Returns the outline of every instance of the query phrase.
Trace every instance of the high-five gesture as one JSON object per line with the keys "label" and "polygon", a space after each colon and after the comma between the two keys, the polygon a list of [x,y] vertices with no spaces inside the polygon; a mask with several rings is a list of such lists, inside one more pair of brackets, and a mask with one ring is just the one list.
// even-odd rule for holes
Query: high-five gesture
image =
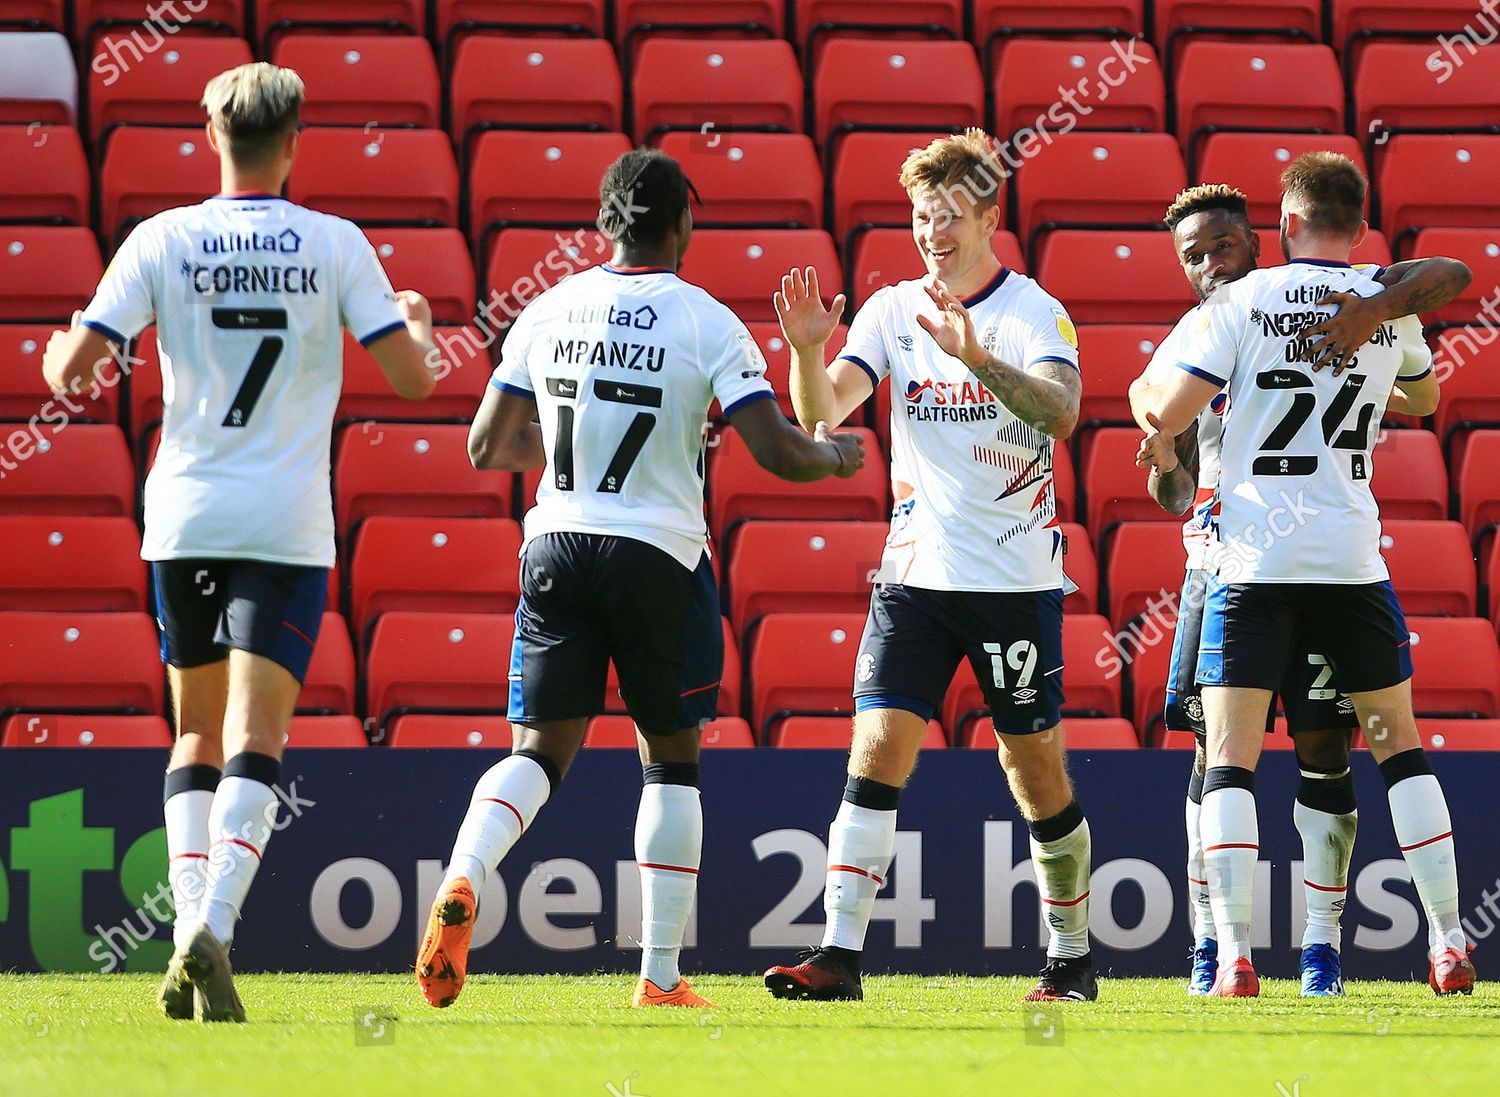
{"label": "high-five gesture", "polygon": [[803,269],[794,268],[782,278],[781,290],[774,294],[773,300],[783,332],[791,346],[798,348],[820,347],[827,342],[840,321],[846,302],[845,294],[837,294],[830,309],[824,309],[820,295],[818,277],[815,267],[809,266]]}
{"label": "high-five gesture", "polygon": [[980,342],[967,309],[941,282],[924,287],[928,296],[940,312],[940,320],[934,321],[920,313],[917,317],[918,323],[938,344],[948,354],[959,359],[972,368],[984,361],[988,353]]}

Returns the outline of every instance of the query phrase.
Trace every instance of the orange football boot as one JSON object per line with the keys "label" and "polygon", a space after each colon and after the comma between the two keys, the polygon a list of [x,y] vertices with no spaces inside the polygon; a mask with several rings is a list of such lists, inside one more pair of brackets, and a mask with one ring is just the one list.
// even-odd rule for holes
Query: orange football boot
{"label": "orange football boot", "polygon": [[649,979],[641,978],[636,986],[632,1003],[632,1007],[667,1006],[717,1008],[714,1004],[695,993],[685,978],[681,979],[676,987],[669,991],[663,991]]}
{"label": "orange football boot", "polygon": [[432,906],[415,968],[418,985],[429,1004],[437,1008],[446,1008],[457,999],[465,981],[468,951],[477,907],[474,891],[467,877],[458,877],[436,897]]}

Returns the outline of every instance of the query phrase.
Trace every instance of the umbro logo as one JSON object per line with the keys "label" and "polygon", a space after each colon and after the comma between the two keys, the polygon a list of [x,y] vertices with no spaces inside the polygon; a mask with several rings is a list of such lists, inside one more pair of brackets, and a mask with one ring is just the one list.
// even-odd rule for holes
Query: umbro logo
{"label": "umbro logo", "polygon": [[901,335],[897,337],[898,342],[903,350],[907,352],[912,352],[914,348],[914,340],[912,336],[908,335]]}
{"label": "umbro logo", "polygon": [[1037,696],[1038,691],[1027,687],[1013,691],[1013,697],[1019,702],[1028,702]]}

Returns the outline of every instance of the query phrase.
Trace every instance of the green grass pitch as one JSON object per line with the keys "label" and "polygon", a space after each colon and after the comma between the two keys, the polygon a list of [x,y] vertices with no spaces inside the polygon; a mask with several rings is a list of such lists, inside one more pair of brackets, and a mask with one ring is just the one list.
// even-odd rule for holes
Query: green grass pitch
{"label": "green grass pitch", "polygon": [[756,978],[697,975],[693,985],[718,1005],[714,1011],[629,1009],[627,976],[475,976],[456,1005],[440,1012],[425,1006],[409,976],[251,975],[237,980],[251,1023],[219,1026],[168,1021],[154,1011],[155,979],[139,976],[0,975],[0,1095],[332,1095],[593,1095],[597,1097],[678,1097],[682,1095],[976,1097],[1091,1094],[1304,1097],[1500,1094],[1500,1002],[1483,983],[1472,997],[1436,1000],[1424,985],[1352,982],[1345,1000],[1301,1000],[1293,982],[1266,981],[1259,1001],[1189,1001],[1179,980],[1101,980],[1101,1001],[1035,1011],[1018,1002],[1029,979],[868,976],[864,1003],[791,1003],[772,1000]]}

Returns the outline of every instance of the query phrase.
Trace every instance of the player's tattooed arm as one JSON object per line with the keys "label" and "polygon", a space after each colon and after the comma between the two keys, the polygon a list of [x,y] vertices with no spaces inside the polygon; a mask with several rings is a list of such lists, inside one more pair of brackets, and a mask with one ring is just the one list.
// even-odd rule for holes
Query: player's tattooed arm
{"label": "player's tattooed arm", "polygon": [[1472,279],[1472,273],[1466,264],[1454,259],[1437,257],[1398,263],[1386,268],[1378,280],[1385,288],[1370,297],[1349,293],[1333,293],[1322,300],[1321,305],[1335,307],[1337,311],[1325,321],[1303,331],[1313,350],[1312,370],[1316,371],[1332,365],[1335,377],[1344,370],[1360,348],[1372,338],[1381,325],[1404,316],[1430,311],[1450,302],[1466,289]]}
{"label": "player's tattooed arm", "polygon": [[[1144,462],[1151,464],[1151,471],[1148,477],[1148,491],[1154,500],[1169,513],[1181,515],[1190,509],[1196,496],[1196,484],[1199,464],[1198,441],[1198,426],[1196,420],[1183,434],[1172,440],[1161,434],[1148,435],[1142,444],[1142,454],[1137,460],[1138,465]],[[1172,457],[1166,458],[1161,455],[1169,448]],[[1148,456],[1148,449],[1154,451]]]}

